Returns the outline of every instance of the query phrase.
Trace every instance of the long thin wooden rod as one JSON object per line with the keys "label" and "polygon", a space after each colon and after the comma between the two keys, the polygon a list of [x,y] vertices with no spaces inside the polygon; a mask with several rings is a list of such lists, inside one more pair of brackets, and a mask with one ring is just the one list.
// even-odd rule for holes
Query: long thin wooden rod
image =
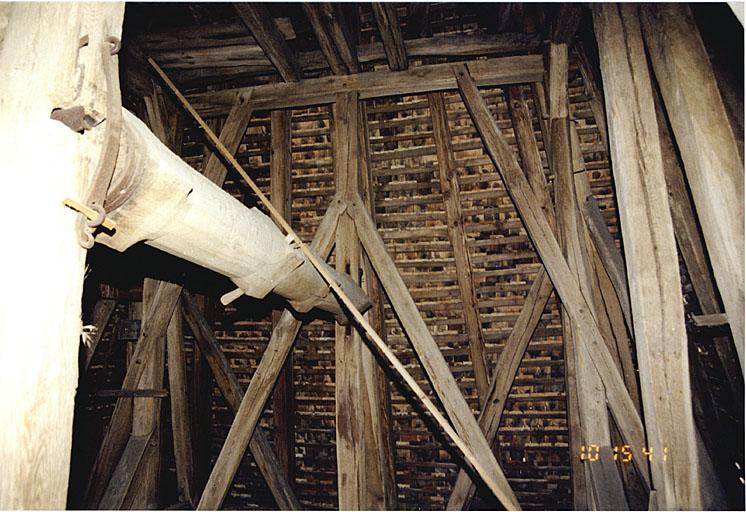
{"label": "long thin wooden rod", "polygon": [[[244,179],[268,210],[275,220],[293,240],[304,254],[330,286],[338,298],[342,301],[354,318],[370,339],[396,370],[464,455],[499,500],[509,509],[519,508],[502,490],[494,476],[481,465],[478,459],[458,435],[445,417],[433,403],[395,355],[339,286],[320,261],[283,218],[261,190],[241,166],[232,154],[227,151],[214,133],[153,59],[149,57],[148,61],[194,119],[202,128],[207,136],[223,156]],[[218,498],[208,486],[205,490],[199,504],[199,509],[216,509],[222,503],[222,497]]]}

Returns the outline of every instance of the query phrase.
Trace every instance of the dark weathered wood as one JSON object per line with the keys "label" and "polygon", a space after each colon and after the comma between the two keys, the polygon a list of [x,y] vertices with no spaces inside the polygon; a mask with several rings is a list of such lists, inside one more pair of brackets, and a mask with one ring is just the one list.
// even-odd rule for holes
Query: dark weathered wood
{"label": "dark weathered wood", "polygon": [[[112,473],[128,441],[132,424],[133,398],[122,397],[118,400],[108,426],[105,436],[90,474],[85,495],[88,508],[95,508],[103,496]],[[161,282],[154,294],[153,302],[146,315],[137,345],[123,382],[122,389],[135,389],[143,374],[147,361],[146,355],[151,352],[158,338],[164,336],[181,290],[180,286],[169,283]]]}
{"label": "dark weathered wood", "polygon": [[606,93],[605,99],[609,120],[611,154],[625,251],[648,446],[656,453],[662,453],[664,446],[675,446],[667,460],[651,458],[651,472],[658,508],[701,508],[699,469],[690,391],[687,341],[677,255],[663,169],[651,83],[644,51],[640,22],[634,5],[594,4],[593,9],[594,23]]}
{"label": "dark weathered wood", "polygon": [[[217,509],[223,501],[247,446],[251,447],[261,430],[257,423],[288,353],[291,349],[301,324],[294,317],[290,311],[285,310],[276,325],[261,361],[254,374],[245,395],[247,399],[242,401],[240,393],[226,389],[232,396],[236,416],[198,504],[198,509]],[[326,259],[334,244],[334,235],[339,218],[345,209],[342,199],[334,196],[311,245],[312,250]]]}
{"label": "dark weathered wood", "polygon": [[557,44],[567,44],[569,47],[573,42],[583,16],[583,9],[578,3],[562,3],[559,7],[557,14],[553,22],[551,41]]}
{"label": "dark weathered wood", "polygon": [[[367,72],[349,76],[332,76],[304,80],[299,83],[280,83],[190,95],[189,100],[201,113],[213,115],[223,114],[234,103],[237,93],[247,93],[250,89],[252,93],[250,101],[255,110],[265,110],[333,103],[337,93],[357,91],[361,99],[449,90],[456,89],[456,83],[449,64],[433,64],[396,72],[390,71]],[[469,69],[479,86],[502,85],[537,81],[543,78],[544,68],[541,55],[526,55],[467,62]]]}
{"label": "dark weathered wood", "polygon": [[645,442],[642,423],[611,355],[605,345],[600,331],[580,290],[578,282],[572,274],[547,219],[517,162],[514,155],[502,136],[474,82],[464,65],[453,65],[461,95],[491,159],[500,174],[511,197],[559,295],[574,321],[578,324],[583,343],[589,345],[589,351],[605,385],[610,408],[623,435],[630,445],[643,447]]}
{"label": "dark weathered wood", "polygon": [[[553,289],[552,281],[542,268],[537,274],[530,290],[524,301],[524,305],[499,357],[494,369],[491,384],[484,408],[479,418],[479,425],[490,445],[494,445],[508,395],[522,358],[545,308]],[[461,469],[448,501],[447,510],[466,510],[474,495],[476,488],[466,471]]]}
{"label": "dark weathered wood", "polygon": [[96,395],[102,397],[144,397],[165,398],[169,396],[169,392],[165,389],[145,389],[125,390],[118,389],[114,390],[100,390],[96,391]]}
{"label": "dark weathered wood", "polygon": [[298,81],[302,79],[302,73],[295,56],[277,27],[266,6],[260,3],[242,3],[233,3],[237,13],[253,35],[256,41],[282,77],[285,82]]}
{"label": "dark weathered wood", "polygon": [[603,144],[607,151],[609,147],[608,135],[603,93],[596,81],[592,68],[586,53],[585,46],[579,42],[573,46],[572,50],[576,58],[581,75],[583,79],[583,85],[586,92],[591,110]]}
{"label": "dark weathered wood", "polygon": [[371,4],[383,45],[389,67],[393,71],[407,70],[408,64],[406,49],[401,31],[397,13],[396,5],[392,3],[374,2]]}
{"label": "dark weathered wood", "polygon": [[[272,397],[274,447],[289,484],[293,485],[295,464],[294,423],[295,406],[294,401],[295,391],[293,383],[293,355],[291,350],[276,383]],[[291,218],[291,173],[292,169],[291,148],[291,112],[286,110],[277,110],[270,113],[271,133],[270,178],[270,196],[272,203],[286,220]],[[273,326],[277,325],[281,316],[281,311],[272,311]]]}
{"label": "dark weathered wood", "polygon": [[433,124],[433,134],[438,156],[438,176],[446,209],[448,233],[452,246],[463,307],[465,326],[469,342],[469,349],[479,401],[483,404],[488,391],[490,379],[485,357],[484,341],[480,322],[475,280],[472,270],[460,201],[460,188],[457,176],[452,164],[454,158],[445,102],[442,93],[431,93],[428,97],[430,111]]}
{"label": "dark weathered wood", "polygon": [[89,337],[85,346],[86,350],[84,364],[84,372],[87,371],[96,349],[103,335],[110,318],[116,306],[116,300],[110,299],[100,299],[94,306],[92,316],[92,325],[94,328]]}
{"label": "dark weathered wood", "polygon": [[420,314],[381,238],[368,212],[359,205],[350,205],[361,242],[383,286],[398,317],[428,376],[456,431],[485,469],[491,472],[498,482],[499,492],[495,490],[497,498],[508,508],[520,508],[514,494],[481,431],[468,405],[464,399],[444,358]]}
{"label": "dark weathered wood", "polygon": [[[185,317],[197,341],[213,372],[218,387],[234,413],[237,414],[244,394],[239,383],[208,324],[199,311],[191,295],[185,289],[182,295],[183,309]],[[279,507],[285,510],[297,510],[301,508],[299,503],[292,489],[285,479],[284,474],[269,443],[268,437],[262,428],[258,427],[247,444]],[[200,503],[204,498],[209,486],[205,487]],[[242,458],[245,449],[239,454]]]}
{"label": "dark weathered wood", "polygon": [[[211,427],[212,423],[212,395],[215,384],[211,369],[198,344],[193,343],[193,365],[190,386],[190,406],[192,426],[194,481],[193,498],[196,504],[200,496],[208,477],[212,466],[209,447],[211,443],[212,435]],[[198,304],[199,309],[208,320],[211,318],[212,310],[205,296],[196,295],[195,300]]]}
{"label": "dark weathered wood", "polygon": [[[253,103],[251,100],[251,93],[239,93],[233,100],[231,109],[220,133],[219,139],[232,154],[236,152],[246,131],[253,113]],[[227,175],[227,170],[217,152],[212,152],[203,168],[203,175],[215,183],[221,186]]]}
{"label": "dark weathered wood", "polygon": [[743,373],[744,369],[744,181],[743,164],[710,61],[689,7],[685,3],[645,7],[641,9],[645,41],[680,153],[715,277],[730,324]]}
{"label": "dark weathered wood", "polygon": [[310,22],[323,53],[335,75],[345,75],[360,72],[356,49],[350,30],[340,5],[337,3],[321,2],[301,4]]}
{"label": "dark weathered wood", "polygon": [[117,510],[121,508],[132,483],[132,479],[141,463],[143,455],[148,447],[153,436],[153,431],[149,434],[141,435],[133,435],[130,437],[109,483],[99,506],[102,510]]}
{"label": "dark weathered wood", "polygon": [[192,489],[194,485],[193,476],[192,451],[192,441],[187,392],[187,386],[186,363],[184,349],[183,325],[180,302],[175,309],[166,333],[167,349],[168,377],[169,382],[171,419],[173,438],[174,456],[179,497],[179,501],[193,504],[194,500]]}

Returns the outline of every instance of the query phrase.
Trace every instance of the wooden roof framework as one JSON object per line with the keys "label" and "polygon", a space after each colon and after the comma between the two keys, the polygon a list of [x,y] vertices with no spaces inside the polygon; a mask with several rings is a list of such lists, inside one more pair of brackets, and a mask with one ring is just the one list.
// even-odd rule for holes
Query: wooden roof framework
{"label": "wooden roof framework", "polygon": [[[514,509],[531,494],[517,492],[488,448],[498,446],[509,396],[533,335],[553,306],[561,325],[569,462],[574,508],[629,508],[637,499],[654,508],[699,508],[723,498],[698,492],[714,475],[694,421],[677,253],[677,243],[704,315],[726,314],[735,340],[742,339],[742,319],[743,279],[731,279],[739,247],[719,242],[744,223],[742,209],[713,221],[712,189],[742,194],[741,158],[731,131],[701,133],[692,129],[704,114],[727,119],[696,28],[684,34],[677,27],[693,23],[688,7],[593,5],[592,12],[605,89],[597,84],[583,44],[576,36],[585,8],[564,4],[552,19],[544,57],[535,33],[404,38],[411,26],[402,27],[395,4],[375,3],[370,7],[381,43],[356,45],[341,4],[311,3],[302,5],[325,62],[314,52],[296,53],[267,8],[260,4],[235,4],[236,14],[266,58],[247,66],[267,72],[269,62],[279,78],[270,83],[186,94],[201,114],[222,125],[220,141],[240,159],[257,112],[269,111],[269,184],[273,205],[296,223],[319,257],[333,256],[338,269],[359,277],[375,304],[368,321],[381,333],[404,332],[414,348],[409,366],[423,365],[417,379],[428,383],[462,440],[497,479],[501,504]],[[289,310],[272,315],[270,338],[244,392],[218,337],[188,291],[167,282],[148,282],[141,333],[122,390],[163,388],[164,353],[167,357],[176,471],[180,498],[200,508],[219,508],[230,491],[247,444],[278,506],[286,510],[309,507],[296,483],[294,433],[297,408],[293,355],[302,324]],[[339,508],[393,509],[399,506],[390,383],[376,356],[356,329],[337,324],[333,331],[337,501]],[[423,232],[433,225],[430,208],[404,194],[400,213],[386,211],[398,201],[379,198],[399,186],[373,160],[386,158],[385,151],[372,152],[373,131],[377,140],[392,139],[398,159],[425,158],[432,175],[424,181],[414,169],[414,192],[438,185],[441,211],[434,214],[446,235],[426,242],[453,256],[454,279],[447,295],[463,307],[463,339],[476,402],[466,400],[421,300],[428,289],[413,289],[401,265],[419,266],[391,252],[400,244],[383,229],[398,216]],[[152,398],[130,396],[120,396],[89,480],[86,505],[119,508],[154,489],[133,489],[157,463],[158,452],[140,439],[161,428]],[[485,254],[473,249],[483,240],[466,217],[486,216],[477,205],[482,198],[493,200],[494,218],[518,220],[512,236],[540,257],[524,299],[510,305],[515,312],[496,357],[484,323]],[[235,420],[204,489],[195,481],[188,413],[181,313]],[[294,136],[301,108],[327,112],[317,118],[327,138],[319,146],[332,155],[330,176],[298,174]],[[606,153],[611,159],[624,244],[622,253],[609,226],[613,212],[594,195],[598,179],[587,157],[589,132],[594,136],[590,152]],[[155,83],[145,100],[151,129],[179,153],[182,143],[163,121],[174,112]],[[470,466],[458,459],[457,476],[441,507],[467,509],[481,482]],[[324,216],[295,219],[297,184],[301,178],[331,196]],[[743,368],[734,367],[734,348],[742,364],[742,345],[718,336],[714,345],[735,390]],[[682,102],[676,85],[691,79],[708,85],[707,114]],[[577,73],[592,117],[589,123],[573,118],[571,83]],[[220,185],[230,176],[220,158],[208,152],[203,173]],[[397,141],[417,140],[420,123],[426,123],[433,148],[400,149]],[[716,152],[733,158],[722,164],[731,174],[701,177]],[[459,175],[460,155],[477,153],[473,167],[493,170]],[[273,442],[260,423],[271,394]],[[698,67],[668,69],[666,62],[690,58]],[[384,126],[410,122],[410,129],[389,137]],[[101,333],[113,308],[111,302],[100,303]],[[462,62],[428,63],[431,53]],[[648,74],[644,47],[649,49],[656,81]],[[368,70],[371,61],[383,59],[389,68]],[[620,444],[633,464],[618,464]],[[397,117],[396,108],[416,112],[409,120]],[[155,61],[170,62],[166,43]],[[704,146],[713,150],[691,154],[683,148]],[[681,151],[684,170],[673,152],[673,142]],[[325,65],[333,75],[312,77]],[[180,76],[184,84],[194,84],[188,71]],[[724,311],[719,308],[714,283],[723,298]],[[392,114],[388,120],[370,121],[380,113]],[[619,88],[634,88],[637,94],[630,98]],[[388,96],[414,100],[386,103]],[[410,171],[401,163],[391,174]],[[140,422],[144,431],[129,430]],[[665,29],[652,29],[653,19]]]}

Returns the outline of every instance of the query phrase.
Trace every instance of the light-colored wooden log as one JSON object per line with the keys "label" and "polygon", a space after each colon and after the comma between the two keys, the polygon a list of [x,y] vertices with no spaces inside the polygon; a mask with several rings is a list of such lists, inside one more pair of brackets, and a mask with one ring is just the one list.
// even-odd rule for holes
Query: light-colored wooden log
{"label": "light-colored wooden log", "polygon": [[306,3],[301,4],[310,22],[323,53],[334,75],[345,75],[359,72],[360,70],[355,46],[352,40],[351,34],[340,5],[335,3],[324,2]]}
{"label": "light-colored wooden log", "polygon": [[243,22],[251,32],[257,43],[282,77],[285,82],[298,81],[302,78],[302,72],[296,58],[275,23],[266,6],[259,3],[234,3],[234,7]]}
{"label": "light-colored wooden log", "polygon": [[[300,322],[296,320],[290,311],[285,310],[276,325],[261,361],[254,374],[245,395],[252,398],[241,401],[242,394],[232,398],[235,408],[236,416],[198,504],[199,509],[216,509],[222,503],[249,442],[253,442],[259,429],[256,425],[279,372],[282,367],[300,328]],[[334,236],[339,218],[346,208],[341,198],[335,196],[332,200],[312,244],[311,248],[325,258],[333,248]]]}
{"label": "light-colored wooden log", "polygon": [[[276,383],[272,396],[273,423],[274,427],[273,431],[275,451],[288,481],[292,486],[294,481],[295,453],[294,435],[295,391],[293,381],[293,355],[291,350]],[[291,112],[286,110],[271,111],[270,117],[271,129],[270,178],[270,196],[272,203],[286,219],[291,219],[291,192],[292,188],[291,177],[292,166],[291,149]],[[282,311],[272,311],[273,327],[279,322]]]}
{"label": "light-colored wooden log", "polygon": [[408,59],[395,4],[386,2],[374,2],[371,4],[390,70],[395,71],[405,70],[408,66]]}
{"label": "light-colored wooden log", "polygon": [[193,504],[194,476],[192,454],[192,439],[187,392],[187,383],[186,364],[184,348],[183,323],[180,300],[174,311],[166,332],[168,372],[171,418],[176,476],[180,502]]}
{"label": "light-colored wooden log", "polygon": [[350,206],[361,242],[398,316],[401,323],[434,387],[456,431],[485,469],[489,468],[499,487],[493,490],[500,501],[508,508],[520,509],[517,500],[478,425],[443,357],[418,310],[369,215],[360,205],[355,204]]}
{"label": "light-colored wooden log", "polygon": [[[449,64],[433,64],[396,72],[388,71],[367,72],[349,76],[333,76],[304,80],[298,83],[281,83],[197,94],[189,96],[190,101],[201,113],[215,115],[224,114],[234,103],[236,95],[252,90],[251,104],[255,110],[266,110],[333,103],[337,93],[357,91],[361,99],[449,90],[456,89],[456,83]],[[468,67],[478,85],[483,86],[532,82],[543,79],[544,68],[541,56],[536,55],[503,57],[479,61],[468,61]]]}
{"label": "light-colored wooden log", "polygon": [[512,199],[559,295],[574,321],[578,324],[583,343],[588,345],[593,361],[601,376],[606,389],[610,409],[625,439],[633,446],[645,447],[642,423],[611,355],[605,345],[598,327],[580,290],[578,282],[571,272],[545,215],[538,207],[538,201],[519,166],[514,155],[502,136],[474,82],[465,66],[459,64],[452,67],[458,82],[461,95],[489,155],[501,176]]}
{"label": "light-colored wooden log", "polygon": [[433,134],[438,156],[438,176],[446,210],[448,235],[452,246],[463,307],[465,327],[469,342],[469,349],[475,380],[478,399],[483,406],[488,391],[490,377],[486,364],[484,342],[479,315],[479,308],[476,292],[476,285],[469,253],[460,200],[460,188],[457,175],[452,163],[454,159],[445,103],[442,93],[432,93],[427,96],[433,125]]}
{"label": "light-colored wooden log", "polygon": [[606,106],[609,117],[610,146],[625,250],[648,446],[655,453],[662,453],[664,446],[676,446],[666,461],[661,458],[651,460],[652,481],[657,493],[657,505],[662,508],[700,508],[700,482],[690,388],[687,342],[677,256],[667,195],[650,79],[646,63],[640,23],[635,5],[593,5],[594,28],[599,47],[602,74],[606,88]]}
{"label": "light-colored wooden log", "polygon": [[[124,4],[7,3],[0,8],[2,23],[0,42],[0,70],[5,78],[0,85],[0,146],[3,156],[3,189],[7,192],[0,207],[3,216],[2,237],[14,241],[3,253],[2,277],[4,296],[0,310],[0,412],[4,418],[0,430],[0,507],[7,509],[63,509],[66,505],[72,441],[74,402],[79,372],[79,346],[81,339],[81,307],[86,251],[79,246],[77,226],[78,214],[61,206],[65,196],[83,201],[99,156],[106,122],[83,137],[49,117],[53,109],[77,104],[106,112],[105,80],[101,52],[107,36],[120,36]],[[79,41],[83,34],[89,34],[88,51],[79,52]],[[29,229],[29,224],[44,226],[42,237],[38,229]],[[79,65],[88,71],[83,75],[76,73]]]}
{"label": "light-colored wooden log", "polygon": [[96,349],[104,333],[113,312],[116,306],[117,301],[112,299],[100,299],[94,306],[92,316],[92,323],[93,329],[85,345],[86,351],[84,363],[84,371],[87,371]]}
{"label": "light-colored wooden log", "polygon": [[[236,414],[240,406],[244,394],[238,381],[204,317],[200,313],[194,300],[187,291],[183,289],[182,298],[184,315],[193,333],[202,353],[206,358],[213,372],[218,387],[231,408]],[[287,510],[297,510],[301,508],[299,503],[292,489],[285,479],[284,474],[272,449],[267,435],[262,428],[258,427],[254,432],[248,445],[256,463],[263,475],[280,509]]]}
{"label": "light-colored wooden log", "polygon": [[743,163],[706,50],[699,35],[699,31],[688,6],[671,4],[641,8],[645,41],[681,156],[715,277],[730,324],[743,373],[744,365],[744,181]]}

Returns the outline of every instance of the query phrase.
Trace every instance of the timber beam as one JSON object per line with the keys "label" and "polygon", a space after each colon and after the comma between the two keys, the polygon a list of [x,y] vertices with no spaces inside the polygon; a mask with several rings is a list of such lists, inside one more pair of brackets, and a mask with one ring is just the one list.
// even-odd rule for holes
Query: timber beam
{"label": "timber beam", "polygon": [[344,75],[358,73],[360,69],[356,51],[356,46],[352,40],[352,35],[343,11],[342,7],[339,3],[325,2],[304,2],[302,6],[311,24],[322,51],[334,75]]}
{"label": "timber beam", "polygon": [[[234,103],[237,94],[244,95],[251,91],[251,104],[255,110],[267,110],[333,103],[338,93],[357,92],[361,100],[381,97],[423,93],[456,89],[457,85],[451,69],[451,64],[435,64],[410,68],[404,71],[392,71],[382,70],[346,76],[332,76],[304,80],[298,83],[276,83],[247,88],[241,88],[190,95],[189,100],[203,116],[223,115]],[[470,61],[465,63],[478,86],[506,85],[543,80],[544,70],[543,58],[539,55],[525,55]]]}
{"label": "timber beam", "polygon": [[396,5],[389,2],[373,2],[371,6],[374,14],[390,70],[395,71],[406,70],[408,67],[407,53],[398,19]]}

